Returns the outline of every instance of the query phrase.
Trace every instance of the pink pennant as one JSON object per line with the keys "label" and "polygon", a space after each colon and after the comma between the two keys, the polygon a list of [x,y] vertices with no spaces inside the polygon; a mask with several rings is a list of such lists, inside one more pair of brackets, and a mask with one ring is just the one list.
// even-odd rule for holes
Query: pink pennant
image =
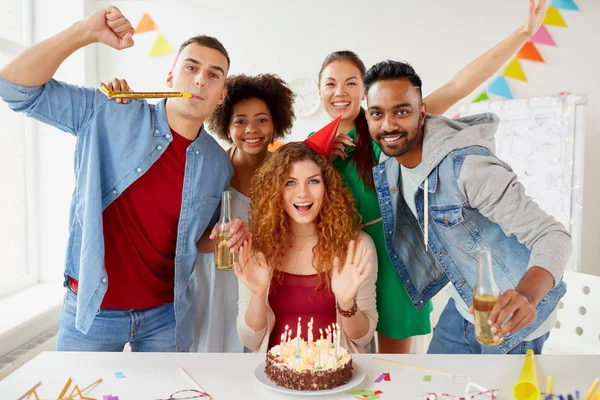
{"label": "pink pennant", "polygon": [[533,35],[529,41],[533,43],[543,44],[545,45],[556,46],[556,44],[550,34],[547,28],[543,25],[541,25],[538,31]]}
{"label": "pink pennant", "polygon": [[460,113],[455,114],[452,118],[452,119],[456,119],[460,118]]}

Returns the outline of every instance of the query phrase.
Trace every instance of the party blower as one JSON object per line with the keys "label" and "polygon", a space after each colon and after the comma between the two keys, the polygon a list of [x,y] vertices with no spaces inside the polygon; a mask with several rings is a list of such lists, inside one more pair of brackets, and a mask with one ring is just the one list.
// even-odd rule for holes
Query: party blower
{"label": "party blower", "polygon": [[516,400],[538,400],[540,396],[540,391],[538,386],[537,377],[533,354],[533,350],[529,349],[526,353],[526,359],[518,382],[514,387],[513,393]]}

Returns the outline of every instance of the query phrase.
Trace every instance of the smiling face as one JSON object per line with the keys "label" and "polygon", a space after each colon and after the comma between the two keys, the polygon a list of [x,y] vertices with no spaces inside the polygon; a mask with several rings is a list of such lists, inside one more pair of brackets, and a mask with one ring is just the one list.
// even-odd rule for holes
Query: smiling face
{"label": "smiling face", "polygon": [[284,186],[282,194],[282,199],[284,210],[294,223],[302,225],[315,223],[323,205],[325,190],[325,185],[321,169],[313,160],[303,160],[292,163],[289,174]]}
{"label": "smiling face", "polygon": [[326,111],[332,118],[336,118],[341,115],[343,121],[354,121],[358,115],[360,110],[361,100],[363,98],[364,88],[361,72],[352,62],[344,60],[331,62],[321,71],[320,88],[320,95],[323,106]]}
{"label": "smiling face", "polygon": [[367,120],[371,135],[387,156],[392,157],[400,157],[417,148],[414,146],[422,140],[424,123],[426,114],[425,106],[422,102],[418,89],[407,79],[389,79],[376,82],[370,87],[367,93],[367,101],[368,105]]}
{"label": "smiling face", "polygon": [[229,127],[229,135],[235,146],[242,152],[253,155],[267,152],[269,144],[272,142],[274,133],[274,125],[272,116],[268,106],[264,101],[255,97],[241,100],[234,105]]}
{"label": "smiling face", "polygon": [[175,91],[188,92],[193,94],[192,99],[182,98],[173,98],[168,100],[169,106],[172,106],[178,115],[187,119],[202,120],[206,119],[225,98],[227,92],[224,87],[228,67],[227,60],[224,54],[215,49],[192,43],[185,47],[179,54],[173,69],[167,76],[167,85]]}

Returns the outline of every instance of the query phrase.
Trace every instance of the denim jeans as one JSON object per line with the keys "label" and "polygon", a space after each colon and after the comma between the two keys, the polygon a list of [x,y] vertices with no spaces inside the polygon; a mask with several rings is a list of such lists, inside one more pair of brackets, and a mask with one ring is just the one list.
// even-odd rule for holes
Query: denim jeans
{"label": "denim jeans", "polygon": [[173,303],[164,304],[153,308],[137,310],[102,309],[97,313],[87,334],[83,334],[75,328],[75,322],[77,294],[67,287],[59,323],[59,328],[56,346],[56,351],[122,351],[126,343],[130,343],[131,350],[135,352],[176,352],[175,333],[175,319]]}
{"label": "denim jeans", "polygon": [[[469,322],[462,317],[456,308],[454,299],[450,298],[441,315],[434,331],[433,337],[428,350],[428,354],[502,354],[498,347],[494,346],[485,346],[478,343],[475,337],[474,325]],[[530,341],[522,341],[506,354],[525,354],[528,349],[532,349],[535,354],[541,354],[544,343],[549,336],[549,333]]]}

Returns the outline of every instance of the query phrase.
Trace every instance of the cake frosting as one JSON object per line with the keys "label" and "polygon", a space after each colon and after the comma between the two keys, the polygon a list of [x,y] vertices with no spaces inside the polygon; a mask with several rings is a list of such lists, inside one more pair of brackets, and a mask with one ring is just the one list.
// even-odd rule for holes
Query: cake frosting
{"label": "cake frosting", "polygon": [[275,346],[270,349],[267,354],[265,371],[268,378],[276,384],[290,389],[301,390],[318,390],[331,389],[347,383],[352,378],[352,358],[347,350],[329,340],[321,340],[307,342],[297,337],[296,338]]}

